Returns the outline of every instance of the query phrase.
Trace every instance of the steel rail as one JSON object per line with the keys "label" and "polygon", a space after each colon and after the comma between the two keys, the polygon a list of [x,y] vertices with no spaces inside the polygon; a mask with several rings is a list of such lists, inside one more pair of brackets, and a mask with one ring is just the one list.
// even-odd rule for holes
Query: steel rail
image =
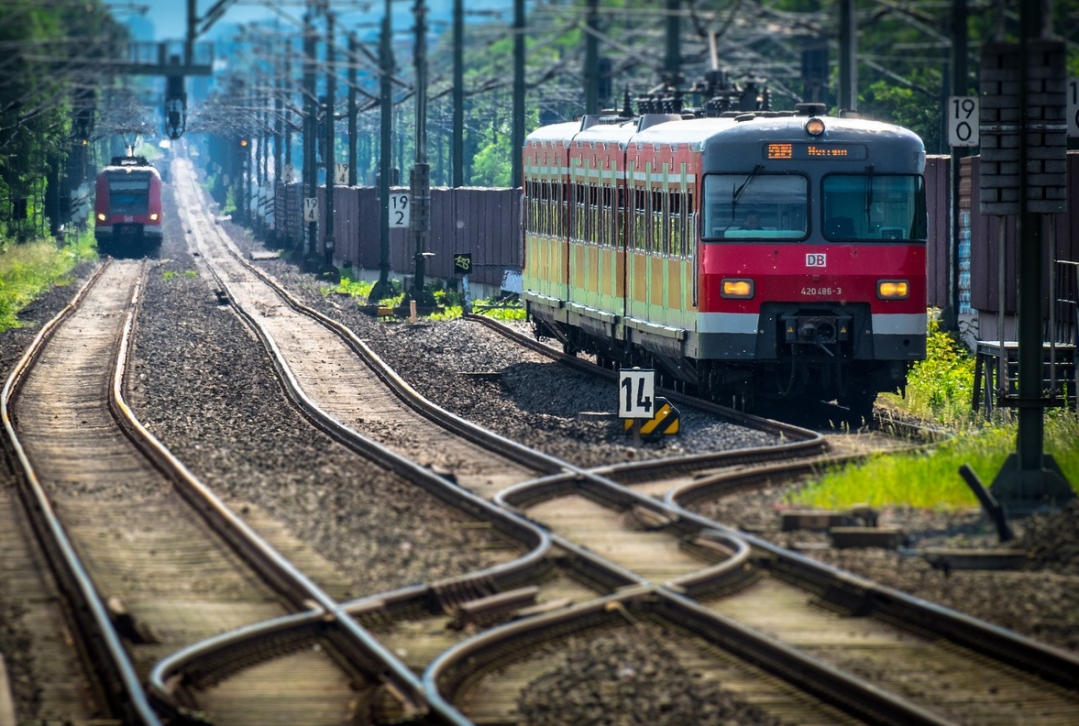
{"label": "steel rail", "polygon": [[[23,486],[18,490],[59,586],[66,594],[69,614],[81,636],[79,645],[88,661],[95,665],[87,673],[93,673],[96,667],[107,669],[109,682],[103,684],[105,700],[114,714],[122,715],[125,723],[158,726],[162,723],[147,697],[133,664],[93,583],[55,511],[17,435],[10,407],[11,401],[18,393],[27,373],[39,358],[46,344],[66,320],[72,316],[110,264],[106,260],[80,290],[72,301],[41,329],[10,375],[0,395],[0,407],[9,445],[21,469]],[[133,291],[132,308],[137,303],[141,282]]]}
{"label": "steel rail", "polygon": [[[772,568],[822,592],[827,585],[839,581],[848,592],[861,599],[862,605],[870,610],[914,625],[949,640],[1069,689],[1079,691],[1079,655],[1044,644],[982,620],[863,578],[783,548],[755,535],[734,530],[714,522],[717,530],[730,536],[742,538],[756,550],[765,554],[773,561]],[[723,473],[674,489],[666,495],[665,503],[704,526],[713,521],[684,508],[697,501],[743,487],[753,478],[781,476],[785,473],[794,476],[808,473],[804,464],[797,462],[758,470]]]}
{"label": "steel rail", "polygon": [[499,663],[508,648],[518,653],[523,648],[557,637],[596,628],[621,626],[652,615],[692,633],[836,707],[874,724],[885,726],[948,726],[951,722],[903,698],[882,690],[868,681],[831,666],[715,612],[663,587],[650,585],[636,587],[559,611],[505,624],[483,632],[446,650],[427,667],[422,678],[432,703],[445,702],[444,691],[453,697],[481,664],[489,666]]}

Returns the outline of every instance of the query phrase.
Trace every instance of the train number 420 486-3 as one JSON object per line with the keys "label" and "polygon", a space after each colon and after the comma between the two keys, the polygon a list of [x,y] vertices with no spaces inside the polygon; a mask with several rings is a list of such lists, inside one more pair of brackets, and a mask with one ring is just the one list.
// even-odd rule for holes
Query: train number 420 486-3
{"label": "train number 420 486-3", "polygon": [[800,293],[804,296],[825,296],[842,295],[842,288],[836,287],[803,287]]}

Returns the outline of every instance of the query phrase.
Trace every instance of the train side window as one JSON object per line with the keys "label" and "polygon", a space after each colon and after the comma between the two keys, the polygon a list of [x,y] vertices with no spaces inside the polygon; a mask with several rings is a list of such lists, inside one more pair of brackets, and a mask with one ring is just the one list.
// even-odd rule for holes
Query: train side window
{"label": "train side window", "polygon": [[646,192],[642,189],[634,189],[632,192],[634,201],[633,226],[634,226],[633,233],[634,249],[640,251],[646,251],[647,244]]}
{"label": "train side window", "polygon": [[666,244],[664,224],[665,220],[665,204],[667,195],[659,191],[651,192],[650,237],[649,251],[655,255],[661,255],[665,253]]}
{"label": "train side window", "polygon": [[672,257],[679,258],[683,255],[684,221],[683,192],[674,192],[668,196],[669,210],[669,252]]}

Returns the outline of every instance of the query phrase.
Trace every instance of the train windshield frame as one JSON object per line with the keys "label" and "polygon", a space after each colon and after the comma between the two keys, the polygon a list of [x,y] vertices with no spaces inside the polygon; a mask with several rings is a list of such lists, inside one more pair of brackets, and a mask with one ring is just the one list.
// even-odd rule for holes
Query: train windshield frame
{"label": "train windshield frame", "polygon": [[108,175],[109,209],[114,214],[140,215],[149,212],[149,198],[151,179],[149,174],[137,174],[125,173]]}
{"label": "train windshield frame", "polygon": [[835,173],[824,176],[821,183],[822,234],[828,241],[882,242],[903,241],[926,241],[928,236],[924,178],[919,174],[873,173],[871,166],[865,173]]}
{"label": "train windshield frame", "polygon": [[716,241],[733,239],[769,241],[773,240],[800,241],[809,235],[809,216],[810,182],[807,176],[800,174],[769,174],[760,172],[759,166],[749,174],[712,173],[704,176],[701,235],[703,241]]}

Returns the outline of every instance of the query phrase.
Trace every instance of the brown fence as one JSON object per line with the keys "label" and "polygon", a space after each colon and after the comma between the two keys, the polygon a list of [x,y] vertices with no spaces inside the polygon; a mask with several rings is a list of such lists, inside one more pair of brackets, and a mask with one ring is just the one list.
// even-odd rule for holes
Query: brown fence
{"label": "brown fence", "polygon": [[[426,241],[426,251],[433,253],[425,266],[430,277],[452,278],[455,253],[471,253],[474,270],[469,279],[479,283],[498,284],[505,269],[520,269],[523,262],[520,226],[520,193],[514,189],[432,188],[431,228]],[[978,192],[979,158],[965,157],[960,166],[960,238],[958,270],[961,303],[978,312],[997,312],[999,303],[1000,235],[1002,218],[980,215]],[[335,189],[335,260],[371,270],[380,268],[380,220],[376,187],[339,187]],[[927,158],[926,183],[929,229],[927,255],[929,305],[943,308],[948,306],[949,248],[949,156],[931,156]],[[1068,192],[1067,214],[1049,216],[1045,238],[1054,238],[1055,259],[1079,261],[1079,152],[1067,153]],[[302,204],[300,184],[277,184],[275,204],[276,236],[279,244],[294,245],[303,239]],[[1004,286],[1005,313],[1014,314],[1017,262],[1015,217],[1005,217]],[[414,269],[415,239],[408,229],[390,229],[390,268],[398,275],[409,275]],[[325,188],[319,188],[320,219],[325,215]],[[324,225],[320,225],[318,248],[323,250]]]}
{"label": "brown fence", "polygon": [[[982,215],[979,210],[979,181],[980,161],[979,157],[968,157],[961,160],[960,208],[969,214],[969,222],[965,214],[960,223],[970,230],[970,285],[971,307],[982,312],[998,312],[1002,293],[999,288],[1001,251],[1001,224],[1003,223],[1004,245],[1004,313],[1013,315],[1016,309],[1017,261],[1017,241],[1018,231],[1015,216],[1005,217]],[[1068,194],[1065,214],[1044,215],[1043,240],[1047,246],[1052,242],[1053,259],[1079,261],[1079,152],[1068,152],[1067,157]],[[1049,273],[1049,260],[1047,257],[1044,272],[1047,285]]]}
{"label": "brown fence", "polygon": [[[433,188],[431,195],[431,230],[426,236],[424,251],[432,254],[426,261],[427,276],[439,278],[454,277],[454,255],[460,253],[471,253],[473,269],[468,278],[474,283],[499,284],[506,269],[520,271],[522,263],[522,239],[520,223],[520,192],[511,189],[461,188]],[[377,187],[334,187],[334,260],[368,270],[379,270],[381,260],[380,210]],[[300,184],[278,184],[275,208],[275,235],[279,244],[292,246],[304,239]],[[398,275],[409,275],[414,271],[417,248],[414,234],[406,228],[391,228],[389,234],[389,261],[391,270]],[[326,191],[322,186],[318,191],[319,219],[325,219]],[[325,224],[319,224],[318,250],[324,250]],[[392,188],[395,193],[407,193],[407,188]]]}

